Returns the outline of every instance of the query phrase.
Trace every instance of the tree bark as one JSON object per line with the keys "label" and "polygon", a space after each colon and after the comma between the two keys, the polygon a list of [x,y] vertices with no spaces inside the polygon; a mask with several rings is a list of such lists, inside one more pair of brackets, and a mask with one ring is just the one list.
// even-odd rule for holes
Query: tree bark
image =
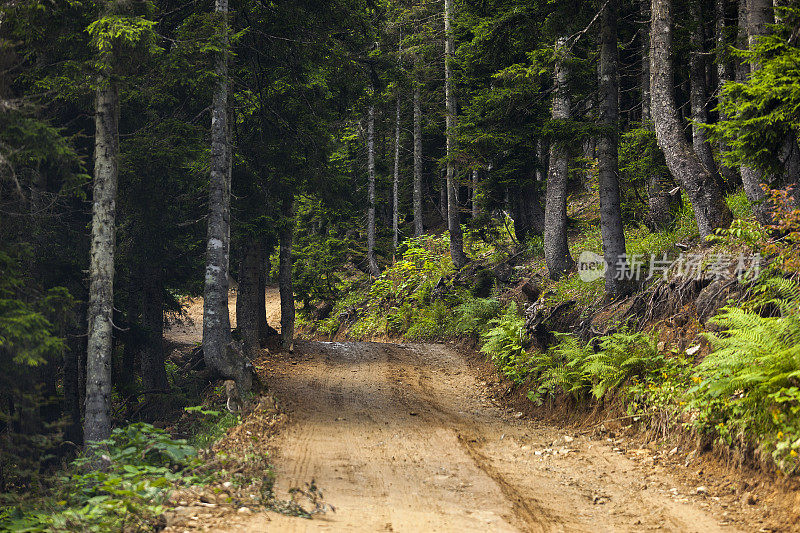
{"label": "tree bark", "polygon": [[641,14],[645,24],[640,30],[641,40],[641,51],[642,59],[641,66],[642,70],[640,82],[641,84],[641,119],[642,125],[646,127],[652,120],[651,111],[650,72],[649,56],[650,46],[650,20],[651,16],[650,9],[650,4],[651,0],[641,0]]}
{"label": "tree bark", "polygon": [[422,132],[421,91],[420,84],[415,82],[413,98],[414,116],[413,120],[414,140],[413,163],[414,170],[413,187],[413,211],[415,236],[419,237],[424,233],[423,220],[422,185]]}
{"label": "tree bark", "polygon": [[[567,237],[567,188],[569,157],[564,141],[557,139],[551,142],[545,209],[544,247],[545,259],[549,274],[552,279],[557,279],[573,268],[574,262],[570,254]],[[561,37],[555,44],[559,54],[555,68],[555,91],[552,107],[552,117],[554,121],[566,122],[571,117],[571,102],[569,90],[569,76],[568,53],[565,49],[566,39]]]}
{"label": "tree bark", "polygon": [[375,159],[375,109],[374,104],[370,104],[368,114],[367,135],[368,169],[368,198],[367,221],[367,258],[368,270],[373,277],[378,277],[381,273],[376,259],[375,246],[376,221],[375,217],[376,209],[376,199],[375,182],[376,178]]}
{"label": "tree bark", "polygon": [[[230,186],[231,160],[227,111],[228,89],[228,51],[217,53],[215,68],[216,77],[212,106],[210,171],[206,260],[203,324],[203,351],[206,364],[226,378],[234,380],[242,393],[252,388],[252,372],[241,353],[232,344],[228,300],[229,251],[230,247]],[[221,27],[223,48],[228,46],[227,28],[228,0],[215,0],[215,12]]]}
{"label": "tree bark", "polygon": [[258,356],[260,347],[259,312],[259,306],[263,298],[259,296],[259,289],[262,265],[262,244],[259,239],[253,236],[249,236],[243,245],[242,256],[238,275],[239,285],[237,294],[236,307],[237,328],[242,344],[244,356],[252,360]]}
{"label": "tree bark", "polygon": [[[726,0],[715,0],[714,8],[715,18],[715,29],[716,51],[718,86],[716,91],[720,99],[725,82],[732,80],[734,76],[726,33]],[[741,180],[736,172],[721,159],[719,165],[719,170],[727,189],[732,190]],[[731,150],[728,143],[722,137],[717,145],[721,155]],[[726,114],[720,109],[719,121],[723,122],[727,120]]]}
{"label": "tree bark", "polygon": [[88,330],[84,438],[86,442],[100,441],[108,437],[111,431],[110,406],[111,384],[111,357],[113,342],[113,293],[115,246],[115,225],[119,146],[118,126],[119,120],[119,98],[117,85],[105,74],[96,93],[95,123],[96,127],[91,250],[89,307],[87,312]]}
{"label": "tree bark", "polygon": [[393,234],[393,242],[394,250],[397,250],[399,242],[399,192],[400,170],[400,131],[401,109],[401,102],[398,94],[396,105],[396,123],[395,132],[394,155],[393,190],[392,220]]}
{"label": "tree bark", "polygon": [[727,227],[733,218],[724,200],[720,185],[701,163],[683,135],[683,129],[678,118],[673,91],[673,69],[670,55],[672,48],[672,0],[652,0],[651,42],[650,61],[652,100],[651,110],[653,116],[658,143],[664,153],[668,168],[679,183],[693,205],[700,235],[704,238],[712,233],[716,228]]}
{"label": "tree bark", "polygon": [[446,223],[448,222],[448,198],[447,185],[446,174],[440,177],[439,189],[440,197],[439,207],[440,213],[443,221]]}
{"label": "tree bark", "polygon": [[295,320],[295,304],[292,280],[293,261],[292,252],[294,229],[294,199],[286,198],[283,207],[285,220],[279,235],[280,246],[279,259],[279,288],[281,304],[281,336],[283,346],[291,352],[293,347]]}
{"label": "tree bark", "polygon": [[451,256],[455,268],[460,269],[466,265],[467,259],[463,247],[463,236],[460,224],[460,215],[458,201],[458,185],[455,173],[455,164],[453,160],[456,149],[455,131],[457,110],[452,77],[452,63],[454,59],[454,44],[451,26],[452,10],[452,0],[444,0],[445,62],[445,92],[446,114],[446,152],[447,156],[446,177],[447,201],[447,218],[450,237],[450,248]]}
{"label": "tree bark", "polygon": [[522,243],[532,236],[539,236],[543,235],[545,226],[544,219],[545,215],[540,202],[540,197],[537,184],[529,181],[519,186],[514,187],[513,198],[510,198],[511,208],[511,215],[514,222],[515,235],[518,242]]}
{"label": "tree bark", "polygon": [[605,284],[606,293],[616,297],[628,292],[628,284],[624,283],[626,244],[622,220],[619,181],[618,151],[619,93],[617,32],[617,9],[615,0],[608,0],[602,18],[600,62],[600,96],[599,125],[603,131],[598,140],[600,218],[604,257],[606,263]]}
{"label": "tree bark", "polygon": [[708,124],[708,115],[706,107],[707,96],[706,77],[706,64],[704,46],[705,41],[703,16],[700,2],[689,2],[692,20],[692,30],[690,38],[691,49],[690,58],[690,102],[692,121],[692,134],[693,148],[704,168],[718,181],[718,176],[711,145],[708,141],[708,136],[706,130],[698,124]]}
{"label": "tree bark", "polygon": [[[753,211],[758,221],[766,225],[774,223],[769,202],[766,201],[766,194],[762,187],[764,180],[762,173],[757,169],[744,165],[740,169],[743,185],[747,198],[753,205]],[[746,3],[747,37],[747,43],[750,48],[754,47],[759,37],[767,33],[768,29],[767,25],[774,22],[774,18],[771,0],[740,0]],[[759,63],[753,62],[749,64],[750,73],[760,69]]]}

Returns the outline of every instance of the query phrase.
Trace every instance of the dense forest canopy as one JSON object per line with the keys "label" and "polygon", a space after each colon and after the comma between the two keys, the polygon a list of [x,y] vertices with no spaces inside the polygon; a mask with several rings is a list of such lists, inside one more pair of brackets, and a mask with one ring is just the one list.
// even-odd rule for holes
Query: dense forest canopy
{"label": "dense forest canopy", "polygon": [[[625,297],[643,288],[625,275],[631,252],[625,237],[631,227],[656,232],[674,227],[691,212],[695,244],[720,235],[762,235],[787,276],[796,273],[800,195],[800,7],[790,0],[338,0],[3,0],[0,10],[0,458],[0,493],[28,488],[38,475],[128,421],[157,419],[159,396],[180,389],[163,344],[165,322],[179,318],[187,296],[204,296],[202,356],[207,379],[232,379],[243,393],[262,387],[250,361],[279,328],[281,346],[292,349],[296,318],[323,314],[350,289],[346,279],[377,279],[425,234],[445,235],[454,270],[469,268],[471,241],[491,243],[506,234],[519,250],[544,259],[549,278],[574,277],[579,250],[570,249],[577,198],[597,197],[607,299]],[[276,282],[281,290],[281,324],[266,323],[264,289]],[[726,196],[743,190],[757,223],[736,223]],[[236,330],[232,330],[227,294],[237,287]]]}

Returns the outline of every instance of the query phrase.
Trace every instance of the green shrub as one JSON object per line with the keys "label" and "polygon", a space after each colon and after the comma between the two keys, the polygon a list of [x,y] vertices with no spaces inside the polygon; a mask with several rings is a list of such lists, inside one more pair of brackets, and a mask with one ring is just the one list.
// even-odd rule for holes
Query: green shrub
{"label": "green shrub", "polygon": [[[194,474],[192,470],[200,465],[196,449],[184,440],[175,440],[163,431],[146,424],[138,423],[122,428],[115,429],[109,439],[90,445],[86,455],[75,460],[69,473],[61,478],[58,491],[54,494],[47,511],[28,509],[21,505],[0,514],[0,530],[39,532],[70,531],[82,532],[131,531],[149,531],[154,529],[157,517],[165,510],[163,506],[171,491],[178,487],[201,483],[207,480]],[[95,468],[98,461],[103,468]]]}

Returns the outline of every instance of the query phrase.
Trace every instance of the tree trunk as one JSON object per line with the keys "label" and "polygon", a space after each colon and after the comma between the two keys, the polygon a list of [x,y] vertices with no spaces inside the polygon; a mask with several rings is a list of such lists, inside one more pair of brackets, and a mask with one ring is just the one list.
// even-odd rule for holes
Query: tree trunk
{"label": "tree trunk", "polygon": [[376,208],[376,199],[375,182],[376,178],[375,161],[375,109],[374,104],[370,104],[368,114],[367,137],[368,165],[368,198],[367,221],[367,258],[368,270],[373,277],[378,277],[380,272],[375,253],[375,244],[376,222],[375,218]]}
{"label": "tree trunk", "polygon": [[446,176],[447,202],[447,218],[450,237],[450,248],[451,256],[455,269],[461,269],[468,261],[463,248],[463,237],[460,222],[460,215],[458,201],[458,185],[455,173],[455,164],[453,160],[456,149],[455,131],[457,110],[451,70],[454,59],[454,42],[451,28],[452,8],[452,0],[444,0],[445,62],[445,92],[446,114],[446,153],[447,157]]}
{"label": "tree trunk", "polygon": [[[570,254],[567,237],[567,186],[569,162],[569,154],[563,140],[557,139],[551,142],[545,210],[544,246],[545,258],[549,274],[552,279],[557,279],[573,268],[574,262]],[[571,118],[571,102],[569,90],[569,69],[565,38],[560,38],[556,43],[556,49],[560,55],[555,64],[555,90],[552,107],[552,117],[554,121],[565,122]]]}
{"label": "tree trunk", "polygon": [[236,308],[237,328],[242,344],[244,355],[251,360],[258,356],[260,345],[259,339],[260,335],[259,326],[259,306],[264,297],[259,297],[259,289],[262,266],[262,244],[258,238],[249,236],[243,245],[242,256],[239,272],[239,286],[237,294]]}
{"label": "tree trunk", "polygon": [[393,190],[392,220],[393,234],[393,242],[394,250],[397,250],[399,242],[399,191],[400,169],[400,132],[401,104],[399,94],[396,103],[396,123],[395,132],[394,155]]}
{"label": "tree trunk", "polygon": [[650,71],[651,69],[652,111],[658,143],[664,153],[668,168],[686,193],[694,208],[700,236],[704,238],[712,233],[716,228],[727,227],[733,218],[725,202],[719,184],[703,166],[683,135],[683,129],[678,118],[673,91],[673,69],[670,54],[672,47],[672,0],[652,0],[651,44]]}
{"label": "tree trunk", "polygon": [[[718,99],[721,95],[725,82],[732,80],[734,75],[732,68],[731,58],[728,49],[729,45],[726,34],[726,0],[715,0],[714,10],[715,14],[715,30],[718,85],[717,89]],[[720,158],[719,171],[728,190],[732,190],[741,181],[734,169],[730,167]],[[717,145],[721,155],[731,150],[728,143],[722,137]],[[727,120],[726,114],[720,109],[719,121],[723,122]]]}
{"label": "tree trunk", "polygon": [[510,198],[511,208],[511,215],[514,222],[515,235],[518,242],[522,243],[532,236],[541,236],[544,232],[544,211],[541,206],[537,183],[529,181],[520,186],[514,188],[513,198]]}
{"label": "tree trunk", "polygon": [[[212,106],[210,170],[206,261],[203,322],[203,351],[206,365],[226,378],[235,380],[240,391],[249,391],[252,387],[252,372],[241,353],[232,344],[228,300],[228,287],[230,236],[230,189],[231,157],[230,153],[227,110],[228,90],[228,53],[225,49],[217,54],[215,69],[216,78]],[[228,0],[215,0],[215,14],[220,21],[223,49],[228,47],[227,27]]]}
{"label": "tree trunk", "polygon": [[441,176],[440,180],[440,200],[439,204],[441,217],[444,222],[448,222],[448,200],[447,183],[446,176]]}
{"label": "tree trunk", "polygon": [[285,222],[282,227],[279,236],[280,245],[279,262],[279,286],[281,305],[281,336],[283,346],[291,352],[293,348],[295,316],[295,304],[292,280],[293,261],[292,252],[294,229],[294,200],[290,198],[284,200],[284,212]]}
{"label": "tree trunk", "polygon": [[604,256],[607,267],[605,276],[606,282],[605,287],[608,295],[619,296],[628,292],[624,276],[625,266],[626,243],[622,221],[619,183],[618,150],[619,93],[617,31],[617,10],[615,0],[608,0],[602,16],[600,67],[600,96],[599,125],[604,133],[598,139],[600,217]]}
{"label": "tree trunk", "polygon": [[91,250],[89,307],[87,312],[88,328],[84,441],[91,442],[102,440],[108,437],[111,431],[110,406],[111,384],[111,357],[113,341],[113,294],[115,239],[115,209],[117,189],[119,142],[118,132],[119,114],[119,98],[117,85],[104,75],[96,94],[95,123],[96,127]]}
{"label": "tree trunk", "polygon": [[641,42],[641,54],[642,58],[641,67],[642,71],[640,80],[641,86],[641,119],[642,125],[646,127],[652,121],[651,110],[650,71],[649,57],[650,47],[650,4],[651,0],[641,0],[641,12],[642,18],[645,22],[644,26],[640,28]]}
{"label": "tree trunk", "polygon": [[542,138],[538,138],[536,142],[537,158],[536,177],[536,181],[542,183],[546,181],[547,177],[548,165],[549,159],[548,146]]}
{"label": "tree trunk", "polygon": [[[773,223],[770,205],[766,200],[766,194],[762,187],[764,181],[762,173],[758,170],[747,166],[741,166],[740,171],[746,196],[753,205],[753,211],[758,221],[766,225]],[[758,38],[768,32],[767,25],[774,22],[771,0],[739,0],[746,3],[747,37],[747,44],[751,49],[757,42]],[[750,72],[760,69],[760,64],[754,62],[749,65]]]}
{"label": "tree trunk", "polygon": [[160,264],[147,262],[142,266],[142,285],[140,293],[141,318],[144,335],[140,353],[142,382],[145,390],[167,390],[168,384],[163,347],[164,305],[164,298],[163,275]]}
{"label": "tree trunk", "polygon": [[704,24],[700,2],[689,2],[693,26],[690,38],[691,49],[690,58],[690,102],[692,121],[692,134],[693,148],[704,168],[718,181],[718,176],[711,145],[708,141],[708,136],[706,131],[700,124],[708,124],[708,115],[706,107],[707,96],[706,77],[706,64],[704,48],[705,39],[703,28]]}
{"label": "tree trunk", "polygon": [[421,94],[420,84],[415,82],[413,98],[414,114],[413,124],[414,136],[413,167],[414,167],[413,190],[413,209],[415,236],[419,237],[424,233],[423,220],[422,183],[422,129]]}

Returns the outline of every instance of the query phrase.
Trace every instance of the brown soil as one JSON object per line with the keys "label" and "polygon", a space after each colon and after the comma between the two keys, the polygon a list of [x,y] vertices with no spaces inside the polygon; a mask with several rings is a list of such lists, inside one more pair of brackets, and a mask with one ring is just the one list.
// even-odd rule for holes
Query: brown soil
{"label": "brown soil", "polygon": [[623,432],[589,430],[584,426],[529,420],[522,412],[504,407],[495,397],[500,383],[489,369],[472,356],[443,345],[348,342],[336,343],[301,341],[293,354],[278,353],[265,357],[257,366],[266,370],[268,385],[288,417],[276,435],[264,436],[273,452],[278,497],[288,498],[291,490],[314,481],[324,495],[324,503],[336,508],[308,520],[269,512],[222,512],[194,522],[194,529],[240,532],[279,531],[683,531],[791,531],[794,527],[786,514],[768,514],[775,501],[756,485],[726,486],[695,463],[684,469],[679,452],[646,448]]}

